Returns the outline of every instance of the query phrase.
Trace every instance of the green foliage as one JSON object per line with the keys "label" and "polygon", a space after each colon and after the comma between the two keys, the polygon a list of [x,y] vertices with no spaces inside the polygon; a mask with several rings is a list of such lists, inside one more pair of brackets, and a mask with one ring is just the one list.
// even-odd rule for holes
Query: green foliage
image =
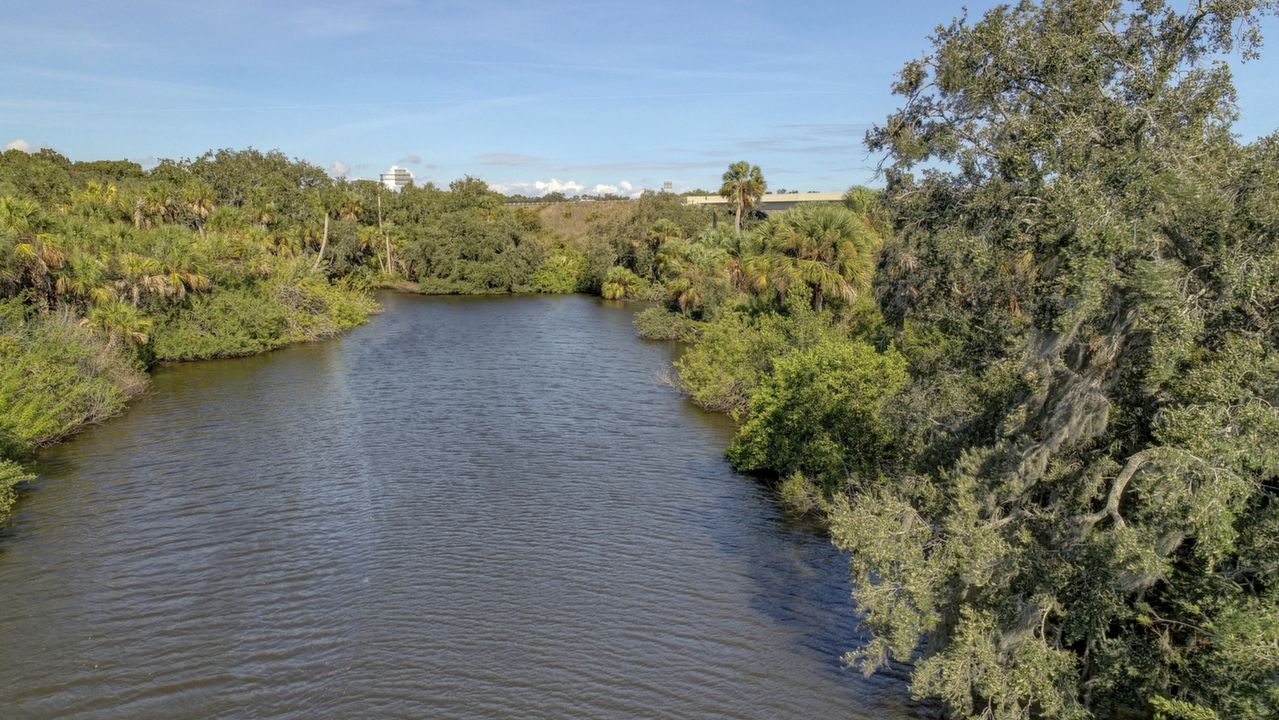
{"label": "green foliage", "polygon": [[135,361],[120,348],[114,347],[67,315],[37,313],[28,318],[17,300],[0,301],[5,310],[0,315],[0,453],[14,457],[60,438],[82,425],[99,421],[120,412],[127,400],[143,388],[145,379]]}
{"label": "green foliage", "polygon": [[[290,342],[319,338],[364,321],[375,305],[351,281],[332,285],[323,274],[310,272],[315,229],[331,223],[336,229],[326,261],[351,276],[366,275],[387,252],[375,227],[358,227],[368,187],[334,183],[318,169],[273,153],[218,151],[191,161],[164,161],[149,173],[128,162],[70,163],[52,151],[30,154],[13,151],[0,154],[0,461],[4,469],[3,500],[8,505],[15,472],[7,461],[118,412],[145,385],[144,366],[156,359],[189,359],[256,352]],[[366,241],[363,246],[347,247],[349,238]]]}
{"label": "green foliage", "polygon": [[826,318],[810,314],[786,316],[775,313],[753,315],[742,312],[729,312],[702,326],[700,340],[675,362],[681,387],[696,404],[708,409],[726,413],[738,420],[744,416],[752,395],[763,377],[771,372],[774,360],[796,348],[806,348],[824,339],[838,337]]}
{"label": "green foliage", "polygon": [[510,292],[528,287],[534,270],[544,262],[545,252],[540,244],[527,240],[517,217],[504,208],[488,209],[477,206],[456,209],[413,229],[411,239],[403,253],[412,269],[411,273],[426,290],[459,293]]}
{"label": "green foliage", "polygon": [[732,202],[735,209],[735,225],[737,232],[741,234],[743,215],[757,204],[767,189],[767,184],[759,167],[742,160],[729,166],[722,178],[723,183],[718,193]]}
{"label": "green foliage", "polygon": [[730,270],[736,263],[725,250],[707,242],[700,236],[694,240],[672,239],[663,242],[657,252],[657,274],[665,289],[668,307],[691,316],[702,317],[728,299],[735,291]]}
{"label": "green foliage", "polygon": [[581,253],[570,248],[558,248],[548,252],[544,260],[531,275],[530,284],[533,290],[543,293],[562,294],[572,293],[584,289],[586,266],[586,257]]}
{"label": "green foliage", "polygon": [[699,337],[701,330],[700,324],[682,314],[673,312],[661,307],[650,307],[636,314],[633,321],[640,336],[652,340],[666,340],[686,342],[693,342]]}
{"label": "green foliage", "polygon": [[877,475],[881,457],[890,440],[883,410],[885,402],[907,381],[904,359],[892,349],[882,354],[863,341],[828,340],[806,349],[793,351],[777,359],[750,399],[747,416],[727,454],[736,469],[747,471],[770,471],[784,476],[799,471],[830,489],[849,477],[872,478]]}
{"label": "green foliage", "polygon": [[829,511],[830,504],[826,494],[816,485],[802,473],[797,471],[783,477],[777,486],[776,490],[778,498],[785,507],[794,513],[804,514]]}
{"label": "green foliage", "polygon": [[1154,720],[1220,720],[1220,716],[1211,709],[1185,701],[1171,699],[1164,697],[1156,697],[1151,700],[1151,704],[1155,711]]}
{"label": "green foliage", "polygon": [[804,288],[810,298],[813,309],[821,312],[828,297],[850,303],[870,287],[874,254],[879,250],[881,240],[866,217],[836,205],[811,205],[795,209],[767,222],[757,233],[763,251],[747,262],[750,285],[758,292],[772,294],[781,299],[794,289]]}
{"label": "green foliage", "polygon": [[1274,538],[1279,474],[1275,311],[1279,309],[1275,137],[1241,147],[1229,133],[1235,110],[1226,53],[1255,54],[1257,21],[1277,3],[1248,1],[1190,4],[1050,0],[997,7],[975,24],[962,19],[938,29],[931,55],[906,65],[895,88],[906,104],[869,135],[871,147],[891,156],[885,201],[895,226],[878,266],[874,292],[910,366],[910,380],[884,417],[895,445],[883,456],[885,483],[857,488],[831,510],[832,536],[849,554],[857,601],[874,640],[853,659],[869,672],[893,659],[914,662],[913,691],[942,699],[957,716],[1000,719],[1134,716],[1262,718],[1279,715],[1276,584]]}
{"label": "green foliage", "polygon": [[585,242],[587,255],[612,256],[608,266],[601,269],[604,274],[614,264],[620,265],[644,278],[656,279],[658,267],[657,250],[668,240],[678,237],[692,237],[709,224],[710,216],[703,207],[685,205],[680,197],[669,193],[646,192],[631,205],[629,213],[606,222],[597,223],[590,226]]}
{"label": "green foliage", "polygon": [[608,300],[641,299],[646,296],[650,288],[649,284],[641,277],[625,267],[616,266],[609,270],[601,288],[601,296]]}
{"label": "green foliage", "polygon": [[26,471],[18,464],[9,460],[0,459],[0,523],[5,519],[16,501],[16,487],[19,483],[33,480],[35,476]]}
{"label": "green foliage", "polygon": [[265,282],[196,298],[189,307],[165,317],[156,329],[155,354],[160,360],[181,360],[248,355],[275,349],[288,344],[322,339],[360,324],[377,308],[364,294],[336,287],[314,276],[277,277]]}

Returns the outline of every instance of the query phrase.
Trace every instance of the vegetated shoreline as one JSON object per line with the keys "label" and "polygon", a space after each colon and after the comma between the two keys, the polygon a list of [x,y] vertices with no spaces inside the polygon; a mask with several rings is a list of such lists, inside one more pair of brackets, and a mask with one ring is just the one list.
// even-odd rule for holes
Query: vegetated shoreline
{"label": "vegetated shoreline", "polygon": [[[382,282],[368,291],[371,304],[366,313],[357,323],[332,327],[311,335],[284,340],[256,350],[216,352],[192,357],[159,359],[143,369],[138,369],[126,380],[120,383],[121,393],[118,404],[100,413],[92,413],[66,426],[56,433],[42,438],[25,449],[21,456],[30,458],[43,451],[75,436],[87,428],[101,424],[128,412],[132,403],[147,393],[150,387],[151,377],[157,369],[176,364],[217,360],[229,360],[265,355],[293,346],[337,339],[385,311],[372,295],[378,291],[418,296],[439,297],[516,297],[523,295],[547,297],[548,293],[492,292],[432,292],[423,290],[420,284],[401,279]],[[22,471],[9,481],[8,488],[0,487],[0,492],[6,491],[12,494],[7,504],[0,503],[0,526],[10,521],[14,507],[22,494],[23,486],[37,477],[33,473]],[[584,293],[561,293],[597,297]],[[647,337],[641,331],[640,336],[652,340],[663,339]],[[671,382],[672,386],[683,392],[677,383]],[[0,473],[0,483],[7,477]]]}
{"label": "vegetated shoreline", "polygon": [[[151,376],[160,368],[173,364],[253,357],[298,345],[332,340],[367,322],[374,315],[380,315],[382,308],[369,297],[370,305],[358,320],[327,326],[315,333],[273,341],[262,348],[243,350],[226,350],[190,357],[157,359],[143,368],[118,368],[115,378],[118,382],[119,394],[100,411],[87,413],[49,435],[44,436],[15,453],[19,459],[31,459],[38,453],[73,437],[89,427],[95,426],[128,412],[130,405],[147,392],[151,385]],[[12,520],[14,510],[27,483],[36,480],[36,474],[5,460],[0,453],[0,528]],[[108,353],[102,353],[99,359],[105,359]]]}

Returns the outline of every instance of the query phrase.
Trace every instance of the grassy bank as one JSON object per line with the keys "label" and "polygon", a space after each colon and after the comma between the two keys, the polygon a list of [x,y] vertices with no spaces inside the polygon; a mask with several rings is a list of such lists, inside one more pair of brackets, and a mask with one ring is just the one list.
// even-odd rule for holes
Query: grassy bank
{"label": "grassy bank", "polygon": [[[48,150],[33,154],[10,150],[0,155],[0,520],[11,510],[19,483],[31,477],[21,464],[34,450],[118,413],[147,386],[147,370],[158,362],[249,355],[294,343],[322,339],[364,322],[377,307],[366,291],[376,273],[366,262],[339,275],[325,261],[303,252],[310,228],[305,213],[323,174],[306,164],[252,151],[219,154],[180,164],[167,162],[148,172],[129,162],[74,163]],[[345,227],[326,238],[335,244],[345,238]]]}
{"label": "grassy bank", "polygon": [[36,449],[54,443],[81,428],[117,415],[147,387],[147,370],[154,362],[240,356],[272,350],[293,343],[320,340],[362,323],[377,307],[368,295],[332,286],[318,279],[271,283],[255,288],[210,293],[185,310],[168,312],[155,319],[145,347],[95,328],[101,316],[79,317],[66,308],[52,312],[33,312],[16,300],[0,301],[0,522],[16,500],[17,484],[32,477],[20,463]]}

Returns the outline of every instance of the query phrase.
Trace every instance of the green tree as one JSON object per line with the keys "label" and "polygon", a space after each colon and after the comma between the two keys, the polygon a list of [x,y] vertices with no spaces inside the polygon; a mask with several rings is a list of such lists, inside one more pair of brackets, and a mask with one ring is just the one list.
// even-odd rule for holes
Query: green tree
{"label": "green tree", "polygon": [[742,216],[759,202],[768,187],[758,165],[752,165],[744,160],[730,165],[723,175],[719,194],[733,203],[735,211],[735,229],[740,235],[742,228]]}
{"label": "green tree", "polygon": [[859,293],[869,288],[873,267],[874,256],[880,245],[880,239],[865,218],[837,205],[812,205],[794,209],[779,217],[770,220],[760,234],[765,251],[755,263],[756,287],[769,288],[784,296],[791,286],[797,283],[807,286],[813,309],[820,312],[823,308],[827,297],[836,297],[851,303]]}
{"label": "green tree", "polygon": [[657,281],[659,269],[658,253],[665,243],[673,239],[682,237],[683,232],[679,225],[667,218],[660,218],[648,229],[643,245],[651,265],[651,278]]}
{"label": "green tree", "polygon": [[648,286],[644,279],[625,267],[616,266],[609,270],[601,288],[601,296],[606,299],[613,300],[620,300],[630,298],[636,298],[646,290]]}
{"label": "green tree", "polygon": [[798,471],[831,486],[850,476],[873,477],[889,440],[883,405],[907,380],[905,361],[897,352],[878,353],[873,346],[861,341],[829,340],[812,347],[795,351],[778,359],[751,398],[746,419],[727,453],[735,468],[746,471],[771,471],[783,476]]}
{"label": "green tree", "polygon": [[20,238],[34,235],[39,225],[40,219],[40,205],[36,201],[24,198],[8,196],[0,196],[0,229],[6,230]]}
{"label": "green tree", "polygon": [[216,207],[214,189],[206,183],[198,179],[191,179],[183,187],[181,193],[181,202],[188,216],[202,238],[205,233],[205,226],[211,214]]}
{"label": "green tree", "polygon": [[134,306],[118,301],[109,301],[94,307],[84,320],[84,324],[105,335],[108,339],[108,350],[121,346],[134,348],[149,343],[152,320],[142,315]]}
{"label": "green tree", "polygon": [[1242,148],[1230,134],[1236,110],[1226,55],[1256,56],[1259,18],[1277,4],[1244,0],[1190,3],[1047,0],[998,7],[973,24],[964,17],[938,29],[931,54],[905,66],[894,88],[905,104],[868,135],[871,148],[889,153],[887,196],[897,219],[876,283],[882,310],[903,336],[920,329],[939,332],[953,350],[911,367],[911,382],[891,408],[899,444],[911,448],[883,486],[864,486],[832,512],[832,535],[850,554],[856,597],[875,640],[853,658],[869,671],[896,659],[914,662],[913,690],[943,699],[956,715],[997,719],[1150,716],[1264,718],[1279,715],[1279,592],[1273,536],[1279,525],[1279,413],[1275,407],[1279,259],[1275,137]]}

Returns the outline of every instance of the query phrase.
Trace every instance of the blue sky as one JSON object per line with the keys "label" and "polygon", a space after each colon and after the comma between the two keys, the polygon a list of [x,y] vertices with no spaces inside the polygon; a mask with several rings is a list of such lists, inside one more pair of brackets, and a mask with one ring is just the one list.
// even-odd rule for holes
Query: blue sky
{"label": "blue sky", "polygon": [[[894,2],[580,2],[575,0],[418,2],[391,0],[332,2],[84,2],[0,0],[0,121],[0,142],[52,147],[75,159],[188,157],[216,147],[276,148],[351,177],[373,177],[395,162],[438,184],[470,173],[510,192],[627,190],[674,182],[676,189],[714,188],[727,163],[744,158],[761,165],[772,189],[834,190],[872,181],[875,162],[860,143],[864,130],[897,106],[888,86],[900,64],[923,53],[931,29],[960,11],[960,3],[913,0]],[[1279,94],[1268,75],[1276,62],[1264,58],[1238,69],[1242,136],[1252,138],[1275,129]],[[974,14],[996,3],[971,0]],[[1279,24],[1267,22],[1270,37],[1279,36]]]}

